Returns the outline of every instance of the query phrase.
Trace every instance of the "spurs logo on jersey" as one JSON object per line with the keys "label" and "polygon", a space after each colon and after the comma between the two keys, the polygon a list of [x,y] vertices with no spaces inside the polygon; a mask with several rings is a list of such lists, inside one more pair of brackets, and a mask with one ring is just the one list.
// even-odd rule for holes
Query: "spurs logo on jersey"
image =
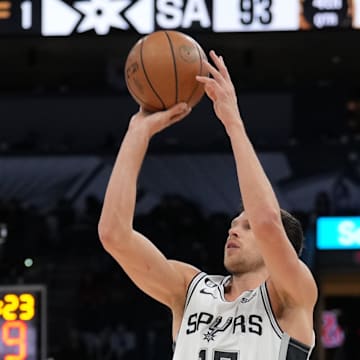
{"label": "spurs logo on jersey", "polygon": [[203,334],[205,339],[209,342],[214,339],[216,334],[220,332],[227,332],[228,335],[232,335],[238,332],[244,333],[247,332],[262,336],[262,317],[258,315],[254,314],[247,316],[242,314],[235,317],[229,317],[225,319],[221,316],[216,317],[212,314],[204,312],[199,313],[191,314],[188,318],[186,333],[191,334],[197,331],[200,331],[205,328],[206,330]]}
{"label": "spurs logo on jersey", "polygon": [[[218,284],[217,284],[210,279],[206,277],[204,282],[206,286],[205,288],[201,288],[200,291],[201,294],[209,295],[216,299],[218,298],[218,293],[219,295],[221,293],[221,289]],[[238,300],[242,303],[246,303],[250,301],[254,298],[256,294],[255,294],[253,290],[249,290],[244,293],[244,295]]]}
{"label": "spurs logo on jersey", "polygon": [[214,290],[211,290],[204,288],[200,290],[200,293],[203,294],[212,296],[215,299],[217,299],[217,295],[216,295]]}
{"label": "spurs logo on jersey", "polygon": [[281,330],[273,314],[265,283],[254,289],[246,291],[233,301],[226,301],[224,290],[229,277],[210,275],[199,273],[193,280],[189,287],[182,321],[176,341],[173,360],[196,359],[206,360],[223,359],[238,360],[242,359],[263,360],[264,356],[269,360],[308,360],[312,349],[291,338]]}

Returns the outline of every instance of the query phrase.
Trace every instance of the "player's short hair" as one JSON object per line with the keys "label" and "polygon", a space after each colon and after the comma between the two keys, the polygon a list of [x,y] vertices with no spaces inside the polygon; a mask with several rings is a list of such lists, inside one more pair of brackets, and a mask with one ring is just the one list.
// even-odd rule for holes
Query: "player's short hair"
{"label": "player's short hair", "polygon": [[304,236],[302,226],[299,220],[296,218],[291,214],[285,210],[281,208],[281,220],[288,238],[299,256],[301,255],[303,249],[304,243]]}
{"label": "player's short hair", "polygon": [[[298,219],[287,211],[283,209],[280,209],[282,223],[284,227],[286,234],[298,255],[300,257],[302,253],[304,245],[304,236],[303,232],[302,225]],[[245,209],[241,206],[240,213]]]}

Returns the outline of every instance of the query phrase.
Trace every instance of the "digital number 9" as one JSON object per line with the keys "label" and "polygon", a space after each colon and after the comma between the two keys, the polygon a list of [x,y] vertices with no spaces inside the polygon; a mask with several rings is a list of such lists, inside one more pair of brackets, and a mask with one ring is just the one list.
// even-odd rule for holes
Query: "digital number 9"
{"label": "digital number 9", "polygon": [[242,17],[241,18],[241,23],[245,25],[249,25],[252,24],[254,17],[254,7],[253,0],[240,0],[240,8]]}
{"label": "digital number 9", "polygon": [[27,325],[23,321],[17,320],[15,321],[7,321],[3,324],[2,329],[2,339],[5,345],[10,347],[11,346],[18,346],[18,354],[9,354],[4,356],[4,360],[25,360],[27,356]]}

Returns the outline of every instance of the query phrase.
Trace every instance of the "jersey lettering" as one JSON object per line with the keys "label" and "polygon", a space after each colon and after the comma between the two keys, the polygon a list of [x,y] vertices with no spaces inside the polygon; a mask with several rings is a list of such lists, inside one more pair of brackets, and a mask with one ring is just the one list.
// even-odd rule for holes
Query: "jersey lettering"
{"label": "jersey lettering", "polygon": [[220,316],[216,318],[214,322],[210,325],[209,329],[215,334],[215,333],[220,331],[223,332],[231,325],[233,318],[231,317],[226,320],[222,327],[217,326],[222,322],[222,317]]}
{"label": "jersey lettering", "polygon": [[261,336],[262,334],[262,329],[261,322],[262,324],[262,319],[260,316],[256,315],[250,315],[249,318],[249,324],[253,326],[249,326],[249,332],[254,333],[255,333]]}
{"label": "jersey lettering", "polygon": [[245,325],[245,316],[243,315],[238,315],[234,320],[232,333],[235,334],[236,330],[236,329],[238,326],[240,327],[240,331],[241,333],[245,333],[246,330]]}
{"label": "jersey lettering", "polygon": [[204,329],[204,325],[208,325],[208,327],[205,327],[211,335],[212,339],[216,333],[221,332],[225,332],[229,329],[233,335],[238,332],[244,333],[248,332],[262,336],[262,324],[263,320],[261,316],[254,314],[249,315],[248,317],[242,314],[234,318],[229,316],[227,319],[223,319],[223,317],[219,316],[215,318],[215,316],[209,313],[205,312],[200,313],[191,314],[188,318],[186,333],[188,335],[196,332],[200,330]]}
{"label": "jersey lettering", "polygon": [[197,324],[197,331],[199,328],[200,324],[206,324],[204,325],[210,324],[214,316],[208,313],[202,312],[201,311]]}
{"label": "jersey lettering", "polygon": [[190,334],[195,332],[196,331],[196,327],[197,321],[196,323],[197,313],[194,314],[190,315],[188,321],[188,326],[189,326],[186,331],[186,334]]}
{"label": "jersey lettering", "polygon": [[187,335],[195,332],[200,329],[199,328],[200,324],[210,324],[214,316],[210,314],[205,312],[201,312],[199,316],[197,315],[199,314],[195,313],[189,316],[188,321],[188,327],[186,331]]}

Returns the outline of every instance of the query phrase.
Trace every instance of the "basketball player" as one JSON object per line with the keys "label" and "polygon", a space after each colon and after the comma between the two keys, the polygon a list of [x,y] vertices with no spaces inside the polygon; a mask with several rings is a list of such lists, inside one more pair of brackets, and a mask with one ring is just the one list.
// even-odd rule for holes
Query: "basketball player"
{"label": "basketball player", "polygon": [[204,61],[212,77],[197,77],[198,81],[204,84],[206,93],[213,102],[215,112],[230,139],[235,159],[244,209],[231,223],[224,249],[224,264],[230,275],[226,276],[207,275],[191,265],[178,261],[168,259],[146,238],[132,227],[135,204],[137,178],[151,137],[168,126],[183,119],[190,111],[185,104],[179,104],[166,111],[150,114],[140,111],[132,117],[114,166],[106,192],[99,228],[99,234],[104,247],[117,261],[132,280],[143,292],[171,308],[173,319],[174,360],[308,360],[314,344],[313,311],[317,298],[317,288],[311,273],[298,256],[302,245],[302,232],[298,221],[280,208],[270,183],[247,136],[239,111],[235,91],[223,59],[211,51],[210,56],[214,64]]}

